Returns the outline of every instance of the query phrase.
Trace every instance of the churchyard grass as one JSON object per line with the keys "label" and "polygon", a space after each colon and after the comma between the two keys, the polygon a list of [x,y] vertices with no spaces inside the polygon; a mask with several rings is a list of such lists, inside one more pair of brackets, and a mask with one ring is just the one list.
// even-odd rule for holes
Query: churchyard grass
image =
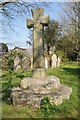
{"label": "churchyard grass", "polygon": [[56,76],[60,78],[60,81],[61,83],[70,87],[72,87],[72,92],[71,96],[69,100],[65,100],[62,104],[55,107],[55,111],[54,114],[49,114],[51,115],[46,116],[38,109],[39,110],[35,109],[29,108],[26,106],[18,106],[12,105],[10,100],[9,97],[9,93],[10,95],[9,89],[12,85],[12,87],[18,86],[22,78],[26,77],[24,76],[29,76],[31,75],[31,71],[23,71],[21,70],[17,71],[13,71],[11,74],[11,83],[10,80],[10,76],[9,71],[2,71],[2,117],[5,118],[42,118],[46,117],[53,118],[78,118],[78,112],[79,108],[78,103],[79,103],[78,98],[79,98],[78,89],[78,78],[79,80],[78,76],[79,74],[78,63],[76,62],[70,62],[66,64],[61,66],[60,68],[52,69],[48,69],[48,75],[52,76]]}

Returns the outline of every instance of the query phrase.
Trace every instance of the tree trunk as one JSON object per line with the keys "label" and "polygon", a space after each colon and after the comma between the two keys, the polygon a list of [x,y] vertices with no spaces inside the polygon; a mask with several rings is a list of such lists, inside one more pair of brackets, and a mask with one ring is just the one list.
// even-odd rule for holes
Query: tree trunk
{"label": "tree trunk", "polygon": [[48,63],[48,67],[51,67],[51,58],[50,51],[50,47],[47,43],[47,55]]}

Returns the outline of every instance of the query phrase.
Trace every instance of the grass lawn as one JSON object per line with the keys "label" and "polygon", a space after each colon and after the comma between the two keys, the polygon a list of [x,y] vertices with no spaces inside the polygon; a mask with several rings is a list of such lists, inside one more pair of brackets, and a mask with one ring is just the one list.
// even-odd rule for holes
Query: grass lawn
{"label": "grass lawn", "polygon": [[[79,98],[78,89],[78,79],[79,71],[77,62],[70,62],[65,65],[63,65],[59,68],[53,69],[49,69],[48,71],[48,75],[53,76],[51,75],[56,76],[60,78],[60,81],[61,83],[70,87],[72,87],[72,93],[69,100],[65,100],[61,105],[57,106],[56,105],[56,109],[55,113],[47,117],[52,118],[78,118],[78,112],[79,108],[78,103],[79,103],[78,98]],[[9,89],[11,86],[15,87],[13,86],[18,86],[22,78],[26,77],[24,76],[29,76],[31,75],[31,71],[24,71],[18,70],[20,71],[13,71],[11,77],[12,81],[10,81],[10,76],[8,71],[2,71],[2,118],[43,118],[45,117],[44,114],[43,115],[39,109],[35,109],[29,108],[26,106],[18,106],[12,105],[9,99]]]}

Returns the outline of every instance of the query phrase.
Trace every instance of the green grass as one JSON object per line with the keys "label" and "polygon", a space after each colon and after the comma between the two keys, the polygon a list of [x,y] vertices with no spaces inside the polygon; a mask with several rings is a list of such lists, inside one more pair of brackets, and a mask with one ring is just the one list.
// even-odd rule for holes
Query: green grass
{"label": "green grass", "polygon": [[[59,68],[53,69],[49,69],[48,71],[48,75],[52,76],[56,76],[60,78],[60,80],[61,84],[68,85],[66,86],[72,87],[72,92],[71,96],[69,100],[65,100],[61,105],[55,107],[56,111],[53,115],[47,116],[50,118],[77,118],[78,116],[78,109],[79,111],[78,100],[79,96],[78,91],[78,79],[79,71],[77,62],[70,62],[65,65],[63,65]],[[31,71],[24,71],[18,70],[20,71],[13,71],[11,77],[11,83],[10,80],[10,75],[8,71],[2,71],[2,117],[5,118],[41,118],[45,117],[44,114],[43,115],[39,109],[28,108],[27,106],[16,106],[12,105],[10,100],[9,99],[10,92],[9,91],[10,86],[18,86],[22,78],[27,77],[25,76],[29,76],[31,75]]]}

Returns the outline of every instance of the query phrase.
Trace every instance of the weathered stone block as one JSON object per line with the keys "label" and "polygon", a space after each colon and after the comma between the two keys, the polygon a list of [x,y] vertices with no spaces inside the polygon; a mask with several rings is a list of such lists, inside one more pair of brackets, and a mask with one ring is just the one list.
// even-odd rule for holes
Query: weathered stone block
{"label": "weathered stone block", "polygon": [[30,88],[29,90],[29,88],[25,90],[26,89],[22,89],[18,87],[17,88],[13,88],[11,92],[11,96],[13,103],[13,104],[18,105],[28,105],[34,107],[34,106],[39,107],[40,107],[41,100],[42,100],[44,96],[50,97],[49,98],[51,103],[53,104],[54,103],[56,105],[62,104],[63,100],[65,99],[69,99],[70,97],[71,91],[72,93],[72,88],[65,86],[61,85],[57,91],[56,90],[52,91],[51,90],[50,88],[49,92],[47,88],[42,86],[42,88],[41,86],[39,90],[37,85],[36,88],[38,90],[34,91],[36,90]]}
{"label": "weathered stone block", "polygon": [[[38,92],[41,93],[41,91],[45,93],[44,91],[46,90],[47,91],[51,91],[49,90],[53,91],[59,89],[60,85],[60,83],[59,78],[58,78],[54,76],[50,76],[48,77],[47,77],[40,79],[29,77],[23,78],[20,83],[20,87],[23,89],[29,89],[34,91],[38,93]],[[46,89],[45,90],[45,88],[46,88]]]}
{"label": "weathered stone block", "polygon": [[38,69],[33,69],[32,73],[32,77],[37,79],[41,79],[46,77],[47,75],[47,71],[44,69],[40,69],[42,68]]}

